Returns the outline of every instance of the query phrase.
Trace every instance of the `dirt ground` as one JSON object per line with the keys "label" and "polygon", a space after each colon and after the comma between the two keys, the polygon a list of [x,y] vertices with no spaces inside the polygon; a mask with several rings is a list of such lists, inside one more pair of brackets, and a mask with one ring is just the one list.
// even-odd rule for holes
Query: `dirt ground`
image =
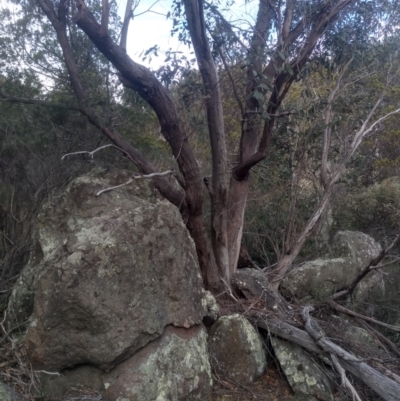
{"label": "dirt ground", "polygon": [[249,387],[242,386],[231,382],[226,381],[214,376],[214,384],[212,397],[212,401],[251,401],[255,400],[264,401],[289,401],[293,398],[291,390],[285,379],[274,363],[271,363],[266,372]]}

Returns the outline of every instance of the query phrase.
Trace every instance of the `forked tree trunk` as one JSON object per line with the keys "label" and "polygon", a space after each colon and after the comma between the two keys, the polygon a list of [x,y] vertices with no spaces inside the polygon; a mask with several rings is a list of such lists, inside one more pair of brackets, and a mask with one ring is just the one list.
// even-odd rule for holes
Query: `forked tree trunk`
{"label": "forked tree trunk", "polygon": [[212,245],[216,262],[221,276],[226,283],[230,283],[230,276],[228,246],[227,202],[228,198],[227,175],[227,155],[221,93],[217,69],[212,56],[206,31],[203,6],[203,1],[193,0],[184,0],[186,19],[204,86],[205,103],[212,160],[212,181],[209,190],[211,201],[211,225]]}
{"label": "forked tree trunk", "polygon": [[[265,0],[260,0],[256,22],[249,50],[247,55],[246,88],[247,99],[245,103],[245,109],[242,116],[242,131],[238,159],[239,164],[252,156],[256,152],[263,120],[260,115],[260,111],[263,107],[262,101],[258,97],[252,95],[256,90],[260,93],[265,93],[265,90],[260,85],[266,82],[262,76],[263,68],[264,52],[266,44],[266,38],[270,30],[272,22],[275,12],[270,2]],[[228,218],[229,260],[229,268],[232,275],[236,271],[238,262],[243,233],[245,213],[249,191],[249,183],[248,178],[249,174],[245,174],[241,177],[237,177],[233,171],[230,183],[229,193]]]}
{"label": "forked tree trunk", "polygon": [[[170,146],[179,167],[181,189],[175,190],[159,185],[166,197],[180,208],[182,216],[195,243],[201,269],[206,284],[212,285],[222,278],[228,285],[232,273],[236,270],[243,230],[245,208],[249,191],[248,177],[252,167],[266,157],[268,144],[274,128],[275,114],[286,95],[294,76],[303,67],[317,42],[330,22],[335,19],[339,12],[355,0],[328,0],[317,10],[299,20],[290,31],[295,1],[288,0],[277,47],[278,53],[287,49],[302,35],[301,49],[291,62],[291,69],[296,72],[290,76],[282,67],[285,60],[272,56],[268,66],[264,69],[266,40],[277,17],[276,5],[268,0],[259,0],[259,9],[247,56],[247,88],[238,163],[233,172],[228,193],[227,161],[222,103],[218,76],[206,32],[203,0],[184,0],[187,24],[203,81],[209,134],[212,154],[212,183],[210,193],[212,209],[211,242],[207,237],[203,213],[203,185],[201,172],[170,91],[161,84],[150,70],[130,59],[126,52],[125,37],[129,18],[125,18],[121,46],[113,42],[107,31],[109,3],[104,0],[101,26],[87,8],[83,0],[76,0],[78,12],[73,19],[76,23],[119,72],[121,81],[128,87],[135,90],[154,110],[160,123],[162,132]],[[51,0],[37,0],[56,29],[61,48],[70,50],[66,35],[62,32],[69,1],[61,0],[58,15]],[[98,123],[97,115],[88,115],[89,120],[119,146],[123,144],[129,151],[130,158],[143,170],[155,168],[133,148],[129,148],[116,133]],[[80,106],[84,104],[84,91],[74,59],[68,54],[65,59]],[[309,232],[297,244],[294,251],[285,260],[287,265],[295,253],[299,251]],[[267,95],[267,82],[272,89],[268,104],[264,104],[261,94]],[[259,113],[266,109],[271,118],[264,123]],[[184,191],[184,198],[180,204],[177,199]],[[280,266],[280,271],[285,271],[285,266]]]}

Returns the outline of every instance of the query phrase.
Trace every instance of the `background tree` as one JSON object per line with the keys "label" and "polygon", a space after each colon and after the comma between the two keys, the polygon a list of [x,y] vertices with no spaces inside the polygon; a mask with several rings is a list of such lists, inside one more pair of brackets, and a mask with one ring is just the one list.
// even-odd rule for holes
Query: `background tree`
{"label": "background tree", "polygon": [[[325,118],[314,136],[323,138],[323,147],[321,163],[322,193],[310,218],[303,229],[285,228],[285,246],[278,256],[278,264],[273,275],[276,286],[317,226],[327,207],[334,186],[366,133],[371,133],[377,118],[387,118],[380,111],[388,96],[381,91],[361,116],[364,120],[356,138],[351,130],[346,137],[354,142],[353,150],[342,153],[337,168],[329,174],[327,151],[332,146],[333,103],[349,69],[352,45],[372,42],[377,36],[392,34],[385,29],[396,14],[393,2],[340,0],[306,2],[291,0],[274,2],[265,0],[259,2],[255,22],[248,30],[230,23],[220,10],[221,4],[192,0],[174,2],[172,16],[179,38],[193,47],[202,82],[195,79],[201,93],[211,155],[211,179],[203,181],[204,176],[194,147],[187,116],[181,114],[176,92],[170,76],[171,69],[162,69],[158,75],[130,59],[126,53],[127,27],[135,6],[128,0],[119,42],[115,29],[113,7],[92,2],[77,1],[75,5],[65,1],[37,0],[24,4],[21,25],[26,31],[23,38],[32,38],[35,30],[52,38],[49,42],[53,47],[57,40],[57,50],[47,54],[58,56],[56,66],[66,70],[75,98],[73,107],[110,140],[144,174],[157,173],[160,169],[127,140],[109,115],[101,107],[98,100],[104,95],[91,92],[88,86],[91,77],[101,80],[111,97],[110,84],[117,84],[109,73],[112,69],[105,59],[116,69],[118,78],[126,88],[133,89],[146,101],[157,117],[162,134],[171,148],[179,172],[174,183],[156,174],[154,180],[156,186],[165,197],[178,207],[195,244],[205,285],[213,286],[222,279],[227,284],[236,268],[242,239],[245,211],[249,194],[251,170],[267,158],[273,143],[278,143],[289,121],[295,132],[307,129],[307,124],[288,108],[291,94],[295,94],[294,81],[303,79],[309,60],[318,65],[334,63],[337,76],[324,84],[329,94],[323,107]],[[93,43],[103,56],[96,53],[88,59],[93,62],[93,72],[87,76],[90,69],[81,70],[86,58],[80,56],[77,40],[93,51]],[[226,133],[228,119],[225,112],[234,108],[234,103],[229,99],[235,100],[238,119],[231,121],[231,131],[237,139],[237,148]],[[210,238],[205,220],[204,187],[208,190],[211,211]],[[289,206],[293,211],[297,199],[296,185],[291,188]],[[300,164],[288,174],[300,184]],[[46,18],[42,28],[43,13]]]}

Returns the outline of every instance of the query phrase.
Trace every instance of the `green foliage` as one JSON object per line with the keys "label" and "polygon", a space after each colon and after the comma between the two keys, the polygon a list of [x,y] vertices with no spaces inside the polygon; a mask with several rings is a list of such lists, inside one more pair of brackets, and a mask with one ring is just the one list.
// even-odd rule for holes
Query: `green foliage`
{"label": "green foliage", "polygon": [[369,234],[379,241],[387,243],[398,233],[400,225],[400,180],[396,177],[384,180],[384,181],[362,190],[355,191],[337,199],[333,207],[334,227],[335,230],[357,230]]}

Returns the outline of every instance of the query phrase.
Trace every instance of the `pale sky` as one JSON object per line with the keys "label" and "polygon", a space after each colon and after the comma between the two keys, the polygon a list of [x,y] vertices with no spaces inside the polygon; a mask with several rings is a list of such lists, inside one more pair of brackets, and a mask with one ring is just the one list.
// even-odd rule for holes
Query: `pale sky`
{"label": "pale sky", "polygon": [[[148,61],[143,62],[139,56],[141,52],[157,44],[161,50],[158,58],[154,56],[150,65],[153,70],[162,65],[165,59],[164,52],[170,48],[174,51],[191,52],[188,48],[177,40],[177,36],[171,37],[170,32],[172,28],[172,19],[166,19],[166,15],[171,9],[171,0],[142,0],[135,11],[135,15],[139,14],[147,10],[153,5],[150,12],[140,15],[131,21],[129,29],[127,47],[128,54],[136,61],[149,66]],[[239,0],[235,2],[226,18],[229,19],[233,18],[239,24],[243,25],[245,20],[249,20],[249,15],[255,15],[255,10],[258,5],[258,1],[249,1]],[[118,0],[117,2],[122,16],[124,15],[126,0]],[[250,23],[253,23],[250,16]]]}
{"label": "pale sky", "polygon": [[[153,57],[151,65],[155,69],[162,64],[165,58],[164,52],[170,48],[185,52],[185,53],[190,51],[178,41],[176,37],[171,37],[170,32],[172,28],[172,19],[165,19],[172,3],[172,0],[160,0],[152,7],[156,0],[142,0],[134,13],[139,14],[147,10],[151,7],[151,11],[145,13],[137,17],[130,22],[127,45],[128,54],[137,62],[142,63],[140,53],[157,44],[161,50],[159,57]],[[118,3],[122,11],[125,6],[125,0],[119,0]],[[148,64],[146,61],[144,64]]]}

